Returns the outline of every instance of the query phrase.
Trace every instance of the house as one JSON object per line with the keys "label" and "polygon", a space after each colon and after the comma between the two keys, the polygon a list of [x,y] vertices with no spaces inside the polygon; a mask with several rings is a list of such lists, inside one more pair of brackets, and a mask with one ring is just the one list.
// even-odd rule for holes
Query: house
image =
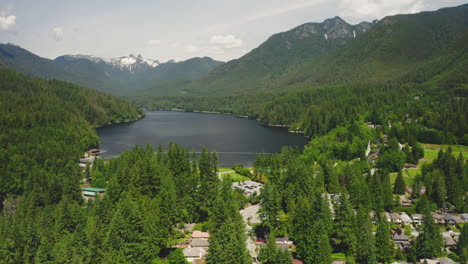
{"label": "house", "polygon": [[81,158],[79,159],[79,163],[84,164],[92,164],[94,161],[95,157],[91,156],[92,157]]}
{"label": "house", "polygon": [[452,260],[452,259],[445,257],[441,257],[443,258],[439,258],[437,259],[438,263],[439,264],[455,264],[457,263]]}
{"label": "house", "polygon": [[423,215],[421,214],[414,214],[412,215],[413,223],[419,225],[423,222],[422,221]]}
{"label": "house", "polygon": [[448,214],[443,214],[444,219],[445,217],[445,221],[448,225],[452,225],[452,226],[456,224],[456,221],[454,217],[452,216],[454,215]]}
{"label": "house", "polygon": [[461,218],[464,222],[468,222],[468,213],[463,213],[462,215],[461,213]]}
{"label": "house", "polygon": [[412,203],[411,201],[403,197],[403,198],[400,199],[400,205],[403,207],[410,207]]}
{"label": "house", "polygon": [[105,191],[105,189],[99,188],[87,187],[83,187],[82,190],[82,195],[85,200],[89,200],[88,199],[97,197],[99,195],[103,195]]}
{"label": "house", "polygon": [[209,241],[204,239],[200,239],[196,238],[198,239],[192,239],[192,240],[189,245],[189,247],[199,247],[208,248],[209,246]]}
{"label": "house", "polygon": [[397,224],[400,224],[402,222],[399,214],[394,212],[389,214],[391,215],[390,216],[393,222]]}
{"label": "house", "polygon": [[191,238],[194,239],[201,239],[208,240],[210,238],[210,234],[208,232],[204,232],[196,230],[192,233]]}
{"label": "house", "polygon": [[452,218],[454,219],[456,224],[463,224],[465,221],[459,216],[455,214],[452,214]]}
{"label": "house", "polygon": [[406,250],[410,249],[411,246],[409,241],[409,237],[405,235],[398,235],[396,232],[392,237],[392,239],[396,245],[402,249],[402,250]]}
{"label": "house", "polygon": [[445,224],[446,222],[445,217],[439,214],[434,212],[431,212],[432,215],[434,219],[434,222],[440,224]]}
{"label": "house", "polygon": [[[427,187],[425,186],[421,186],[419,191],[419,195],[424,195],[426,193]],[[406,192],[408,195],[412,195],[413,193],[413,187],[411,186],[407,186],[406,188]]]}
{"label": "house", "polygon": [[192,263],[197,260],[205,257],[207,253],[206,248],[196,247],[194,248],[185,248],[183,251],[183,253],[188,262]]}
{"label": "house", "polygon": [[404,212],[403,211],[401,215],[400,216],[400,217],[402,221],[403,222],[407,225],[408,225],[413,223],[413,220]]}
{"label": "house", "polygon": [[425,259],[420,259],[420,263],[435,264],[439,264],[437,260]]}
{"label": "house", "polygon": [[391,222],[392,220],[391,215],[390,217],[390,213],[386,212],[385,211],[385,216],[387,220],[387,222]]}
{"label": "house", "polygon": [[454,247],[457,243],[452,237],[452,236],[444,234],[444,239],[446,247]]}

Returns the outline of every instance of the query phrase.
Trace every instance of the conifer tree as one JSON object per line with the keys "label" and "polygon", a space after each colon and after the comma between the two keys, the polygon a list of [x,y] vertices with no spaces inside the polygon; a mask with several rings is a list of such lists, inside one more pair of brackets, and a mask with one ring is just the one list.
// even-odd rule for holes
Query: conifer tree
{"label": "conifer tree", "polygon": [[348,198],[346,193],[343,193],[340,198],[335,212],[334,231],[333,240],[336,248],[338,252],[344,253],[348,256],[355,256],[356,252],[357,243],[357,239],[356,234],[354,229],[356,222],[355,216]]}
{"label": "conifer tree", "polygon": [[463,226],[459,239],[459,241],[457,245],[457,251],[460,257],[461,261],[461,263],[467,263],[468,261],[468,224],[465,223]]}
{"label": "conifer tree", "polygon": [[438,226],[434,221],[433,217],[429,210],[426,209],[424,213],[423,219],[422,226],[420,233],[416,240],[414,247],[412,249],[417,259],[427,258],[431,258],[440,256],[442,247],[444,242]]}
{"label": "conifer tree", "polygon": [[199,209],[200,219],[202,221],[207,221],[219,193],[220,183],[219,178],[217,174],[217,157],[215,153],[211,153],[204,147],[198,161],[199,173],[200,174],[198,188],[197,192],[198,194],[197,201]]}
{"label": "conifer tree", "polygon": [[291,252],[288,250],[284,250],[277,247],[276,245],[274,232],[271,232],[267,240],[267,243],[266,247],[260,249],[259,259],[261,264],[277,264],[290,263],[292,260]]}
{"label": "conifer tree", "polygon": [[384,263],[390,263],[391,258],[394,245],[391,241],[390,233],[390,229],[388,225],[387,221],[384,216],[380,215],[379,216],[379,220],[377,228],[375,240],[377,261]]}
{"label": "conifer tree", "polygon": [[357,240],[356,262],[361,264],[376,264],[375,245],[375,241],[374,236],[372,233],[372,225],[368,210],[362,207],[359,207],[357,212],[356,227],[355,231],[358,242]]}
{"label": "conifer tree", "polygon": [[395,180],[393,192],[395,194],[401,195],[405,194],[406,186],[406,185],[403,178],[402,171],[400,170],[397,175],[397,176]]}
{"label": "conifer tree", "polygon": [[173,251],[169,254],[168,260],[168,264],[188,264],[188,262],[183,254],[183,250],[181,249],[177,249]]}

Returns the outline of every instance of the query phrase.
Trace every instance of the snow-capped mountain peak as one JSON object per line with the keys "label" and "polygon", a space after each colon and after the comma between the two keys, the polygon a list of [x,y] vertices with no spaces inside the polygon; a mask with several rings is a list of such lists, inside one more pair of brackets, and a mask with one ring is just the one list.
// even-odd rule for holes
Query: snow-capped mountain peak
{"label": "snow-capped mountain peak", "polygon": [[140,54],[136,56],[132,54],[128,55],[130,56],[126,56],[115,58],[107,59],[106,62],[117,68],[123,69],[127,69],[131,71],[132,71],[138,67],[153,67],[151,68],[157,67],[161,63],[157,60],[147,59],[143,59],[143,58]]}

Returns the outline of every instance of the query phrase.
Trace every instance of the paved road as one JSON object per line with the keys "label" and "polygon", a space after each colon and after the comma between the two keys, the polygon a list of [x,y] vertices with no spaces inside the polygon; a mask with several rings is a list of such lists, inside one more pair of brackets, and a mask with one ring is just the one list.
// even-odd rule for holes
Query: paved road
{"label": "paved road", "polygon": [[254,263],[260,263],[257,261],[259,250],[260,250],[258,246],[256,244],[254,238],[249,235],[248,231],[252,229],[252,228],[251,224],[260,223],[262,222],[259,218],[258,213],[260,206],[261,205],[257,204],[248,207],[240,211],[240,213],[242,216],[246,226],[246,244],[248,251],[249,249],[250,254],[254,260]]}
{"label": "paved road", "polygon": [[260,206],[261,205],[257,204],[248,207],[240,211],[240,212],[247,226],[250,222],[250,224],[254,224],[261,223],[258,213]]}

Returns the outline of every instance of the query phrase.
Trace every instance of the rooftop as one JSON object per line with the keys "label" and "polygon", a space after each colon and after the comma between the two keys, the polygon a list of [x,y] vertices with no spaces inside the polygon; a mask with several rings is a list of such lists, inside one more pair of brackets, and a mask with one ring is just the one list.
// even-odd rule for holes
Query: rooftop
{"label": "rooftop", "polygon": [[196,248],[185,248],[183,251],[184,256],[187,257],[200,257],[200,258],[206,255],[206,250],[203,248],[198,247]]}
{"label": "rooftop", "polygon": [[190,244],[191,247],[209,247],[209,242],[208,240],[200,239],[193,239]]}
{"label": "rooftop", "polygon": [[82,187],[84,188],[80,188],[84,191],[91,192],[103,192],[106,190],[102,188],[86,187]]}
{"label": "rooftop", "polygon": [[196,230],[192,233],[191,238],[204,238],[206,239],[210,237],[210,234],[208,232],[204,232]]}

